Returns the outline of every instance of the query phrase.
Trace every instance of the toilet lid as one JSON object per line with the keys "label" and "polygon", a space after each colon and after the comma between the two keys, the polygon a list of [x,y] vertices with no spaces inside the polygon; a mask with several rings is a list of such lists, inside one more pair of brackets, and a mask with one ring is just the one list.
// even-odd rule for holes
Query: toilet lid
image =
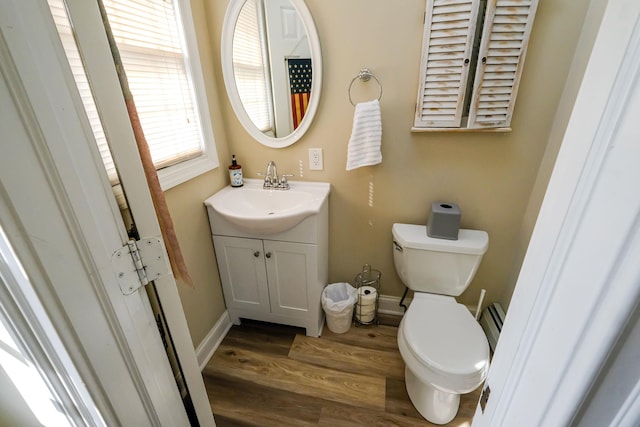
{"label": "toilet lid", "polygon": [[472,375],[485,368],[489,358],[488,342],[481,328],[466,307],[458,303],[451,297],[432,296],[431,298],[417,298],[413,300],[403,323],[403,332],[405,336],[407,345],[416,357],[432,368],[445,374]]}

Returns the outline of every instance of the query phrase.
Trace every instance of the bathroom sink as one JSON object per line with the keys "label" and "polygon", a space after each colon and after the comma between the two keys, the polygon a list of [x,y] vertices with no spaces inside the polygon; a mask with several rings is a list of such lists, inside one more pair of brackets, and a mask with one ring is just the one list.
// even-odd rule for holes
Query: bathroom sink
{"label": "bathroom sink", "polygon": [[319,183],[290,181],[290,190],[268,190],[262,188],[263,180],[251,179],[244,179],[244,187],[236,188],[227,186],[206,200],[205,205],[209,206],[225,219],[246,233],[259,234],[273,234],[283,232],[292,228],[308,217],[318,213],[324,201],[328,196],[330,188],[329,183]]}

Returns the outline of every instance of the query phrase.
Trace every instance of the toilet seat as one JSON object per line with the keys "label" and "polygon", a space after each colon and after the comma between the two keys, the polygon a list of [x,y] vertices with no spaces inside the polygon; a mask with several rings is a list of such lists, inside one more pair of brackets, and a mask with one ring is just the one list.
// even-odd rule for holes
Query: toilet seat
{"label": "toilet seat", "polygon": [[458,304],[453,297],[423,293],[416,293],[410,307],[402,320],[398,334],[399,347],[406,364],[416,376],[442,390],[452,393],[467,393],[478,387],[486,376],[489,359],[489,348],[487,340],[482,329],[465,306]]}

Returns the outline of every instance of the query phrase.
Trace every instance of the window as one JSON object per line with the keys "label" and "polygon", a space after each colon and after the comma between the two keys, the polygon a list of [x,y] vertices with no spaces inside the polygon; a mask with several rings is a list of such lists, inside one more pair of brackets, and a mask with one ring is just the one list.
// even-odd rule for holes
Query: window
{"label": "window", "polygon": [[510,125],[529,38],[538,0],[427,0],[419,89],[413,130],[464,128],[471,129],[506,128]]}
{"label": "window", "polygon": [[[171,187],[218,166],[218,162],[204,92],[199,61],[196,53],[195,38],[191,23],[188,1],[175,2],[159,0],[103,0],[137,108],[140,119],[163,189]],[[63,0],[48,0],[53,15],[110,179],[113,184],[117,184],[117,175],[83,67],[82,60],[76,46]]]}

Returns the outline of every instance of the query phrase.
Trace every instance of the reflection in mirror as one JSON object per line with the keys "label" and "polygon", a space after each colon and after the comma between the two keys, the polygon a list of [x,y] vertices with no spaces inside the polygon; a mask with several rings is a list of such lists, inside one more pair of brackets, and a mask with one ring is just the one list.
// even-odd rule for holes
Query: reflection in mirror
{"label": "reflection in mirror", "polygon": [[264,32],[264,24],[258,15],[259,5],[257,1],[248,0],[242,8],[237,20],[233,37],[233,69],[235,81],[240,99],[246,111],[253,123],[260,131],[273,136],[274,123],[273,116],[273,105],[271,98],[270,78],[268,65],[267,50],[263,48]]}
{"label": "reflection in mirror", "polygon": [[321,75],[321,63],[319,42],[312,19],[303,0],[231,0],[223,29],[223,69],[226,87],[234,110],[244,126],[259,142],[272,147],[285,147],[297,141],[309,126],[318,104]]}
{"label": "reflection in mirror", "polygon": [[253,123],[264,133],[277,138],[288,135],[299,126],[306,111],[310,95],[312,77],[311,56],[307,33],[290,0],[247,0],[241,10],[236,25],[233,38],[233,61],[234,75],[239,95],[243,105]]}

